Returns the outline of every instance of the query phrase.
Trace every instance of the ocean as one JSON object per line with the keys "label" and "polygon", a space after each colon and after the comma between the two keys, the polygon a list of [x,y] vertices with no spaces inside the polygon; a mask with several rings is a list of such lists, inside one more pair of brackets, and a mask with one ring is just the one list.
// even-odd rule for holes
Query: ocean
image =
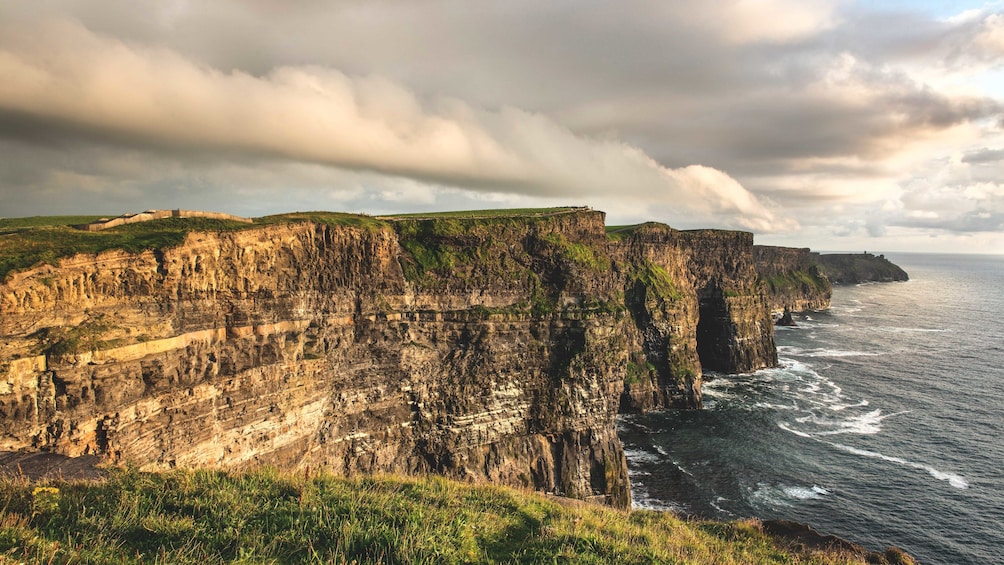
{"label": "ocean", "polygon": [[904,549],[925,564],[1004,564],[1004,256],[886,254],[910,274],[910,282],[835,287],[830,310],[795,315],[796,327],[775,330],[781,367],[746,374],[705,376],[705,410],[663,412],[620,418],[618,427],[626,449],[636,507],[673,510],[690,515],[728,519],[747,517],[792,519],[879,551],[892,544]]}

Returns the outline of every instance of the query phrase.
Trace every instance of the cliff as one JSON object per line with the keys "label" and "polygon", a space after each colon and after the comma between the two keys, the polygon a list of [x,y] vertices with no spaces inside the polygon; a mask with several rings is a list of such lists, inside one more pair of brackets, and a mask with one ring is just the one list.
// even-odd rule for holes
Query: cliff
{"label": "cliff", "polygon": [[813,259],[823,274],[834,284],[857,284],[869,282],[884,282],[905,281],[909,280],[909,276],[904,270],[887,259],[882,255],[875,255],[865,252],[860,254],[813,254]]}
{"label": "cliff", "polygon": [[115,461],[134,461],[149,469],[199,466],[236,467],[267,463],[285,467],[322,466],[341,474],[382,471],[493,481],[625,506],[630,500],[626,463],[613,421],[618,411],[700,406],[701,370],[748,371],[777,363],[766,300],[753,265],[752,235],[738,232],[681,232],[654,223],[605,234],[604,214],[585,209],[560,209],[535,213],[376,219],[319,214],[273,217],[249,226],[174,218],[61,237],[90,249],[156,228],[158,221],[199,228],[172,232],[171,244],[74,254],[8,273],[0,289],[0,449],[95,455]]}
{"label": "cliff", "polygon": [[755,269],[759,278],[763,282],[771,311],[776,314],[788,311],[820,310],[829,307],[833,284],[858,284],[868,282],[908,281],[907,273],[881,255],[877,256],[868,253],[856,254],[821,254],[806,248],[795,248],[757,245],[753,247]]}
{"label": "cliff", "polygon": [[809,248],[795,248],[757,245],[753,248],[755,268],[767,291],[769,306],[772,312],[820,310],[829,307],[832,290],[831,282],[822,271],[818,265],[819,254],[811,252]]}

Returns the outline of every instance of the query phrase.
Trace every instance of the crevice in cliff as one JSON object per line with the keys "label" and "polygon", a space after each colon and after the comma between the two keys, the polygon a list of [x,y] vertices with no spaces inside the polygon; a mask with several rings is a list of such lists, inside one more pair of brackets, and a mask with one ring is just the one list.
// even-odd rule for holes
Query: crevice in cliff
{"label": "crevice in cliff", "polygon": [[699,316],[696,335],[698,355],[703,369],[708,371],[729,372],[732,368],[729,363],[730,353],[730,344],[729,335],[735,332],[730,331],[731,321],[728,315],[726,303],[720,290],[712,287],[702,291],[699,302]]}

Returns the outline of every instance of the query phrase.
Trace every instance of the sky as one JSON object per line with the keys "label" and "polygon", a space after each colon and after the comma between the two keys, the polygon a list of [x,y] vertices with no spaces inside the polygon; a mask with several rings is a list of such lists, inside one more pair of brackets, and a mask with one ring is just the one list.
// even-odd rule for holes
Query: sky
{"label": "sky", "polygon": [[135,2],[127,0],[35,0],[0,2],[0,217],[66,214],[111,214],[169,208],[202,209],[252,216],[291,211],[326,210],[376,214],[438,210],[585,205],[607,212],[608,225],[658,220],[680,229],[717,228],[753,231],[758,243],[838,250],[1004,253],[1004,2],[918,0],[722,0],[714,2],[651,1],[241,0]]}

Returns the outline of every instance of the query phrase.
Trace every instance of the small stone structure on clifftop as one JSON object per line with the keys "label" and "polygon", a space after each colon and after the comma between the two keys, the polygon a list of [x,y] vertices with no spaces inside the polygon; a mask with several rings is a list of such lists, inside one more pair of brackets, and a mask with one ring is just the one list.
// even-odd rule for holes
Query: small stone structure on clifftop
{"label": "small stone structure on clifftop", "polygon": [[252,219],[232,215],[224,213],[188,210],[176,209],[172,210],[148,210],[141,213],[132,213],[109,219],[103,218],[97,221],[87,224],[73,225],[74,228],[87,231],[99,231],[123,225],[167,218],[191,218],[198,217],[247,223],[253,223]]}

